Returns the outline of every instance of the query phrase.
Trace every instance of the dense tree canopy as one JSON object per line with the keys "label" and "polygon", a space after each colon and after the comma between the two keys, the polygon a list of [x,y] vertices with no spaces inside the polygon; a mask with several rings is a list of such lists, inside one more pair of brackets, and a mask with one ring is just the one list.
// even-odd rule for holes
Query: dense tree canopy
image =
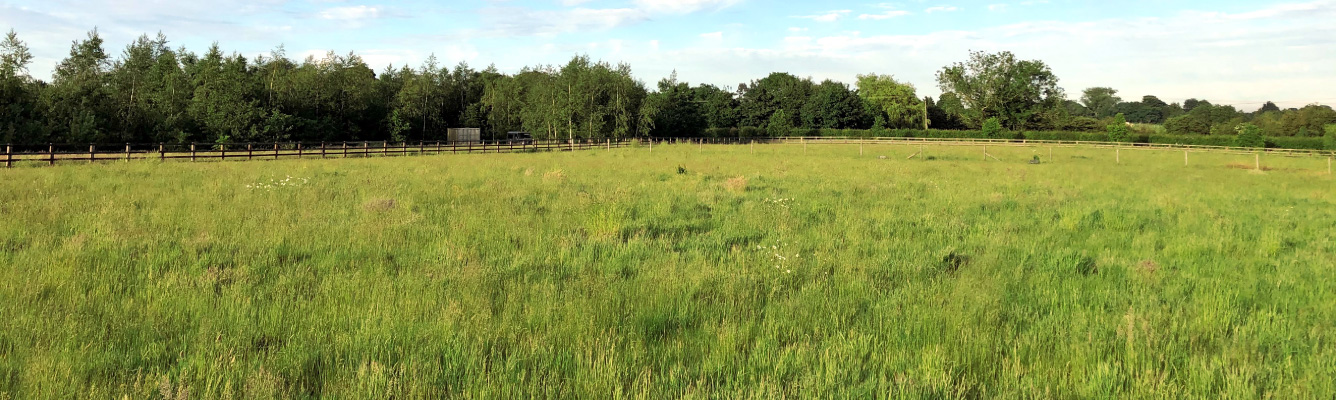
{"label": "dense tree canopy", "polygon": [[50,83],[32,78],[27,70],[34,59],[26,44],[11,30],[0,43],[0,142],[21,144],[56,143],[316,141],[361,140],[432,141],[445,139],[449,127],[482,127],[484,138],[504,138],[509,131],[526,131],[541,139],[562,139],[755,134],[810,134],[816,129],[979,129],[992,118],[1002,129],[1105,131],[1119,113],[1132,123],[1163,124],[1170,134],[1236,134],[1239,125],[1249,123],[1266,136],[1321,136],[1336,119],[1336,111],[1322,104],[1283,110],[1270,101],[1251,113],[1197,99],[1169,104],[1150,94],[1132,102],[1123,101],[1112,87],[1084,89],[1079,102],[1066,98],[1055,74],[1043,62],[1019,60],[1010,53],[971,53],[968,61],[947,66],[936,75],[943,93],[937,98],[918,96],[913,86],[886,75],[859,75],[854,85],[828,80],[820,81],[780,72],[730,88],[679,82],[674,75],[650,87],[633,77],[631,68],[577,56],[561,66],[539,65],[509,75],[490,67],[478,70],[463,63],[448,68],[432,56],[418,66],[391,66],[376,72],[358,54],[328,54],[293,61],[282,47],[253,59],[225,51],[216,43],[201,54],[172,47],[164,35],[138,37],[117,54],[109,53],[96,29],[71,45],[67,57],[56,65]]}
{"label": "dense tree canopy", "polygon": [[967,107],[964,116],[969,122],[976,123],[995,117],[1008,129],[1033,129],[1050,125],[1060,112],[1064,95],[1062,89],[1057,86],[1058,79],[1045,63],[1034,60],[1019,60],[1010,52],[991,53],[971,52],[970,60],[948,66],[937,73],[937,80],[942,91],[956,93]]}

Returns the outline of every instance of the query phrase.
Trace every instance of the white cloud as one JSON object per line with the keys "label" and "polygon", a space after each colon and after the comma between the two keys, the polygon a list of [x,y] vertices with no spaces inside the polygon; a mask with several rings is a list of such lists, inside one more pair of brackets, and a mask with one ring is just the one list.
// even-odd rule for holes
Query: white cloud
{"label": "white cloud", "polygon": [[[934,73],[945,65],[965,60],[971,50],[1015,52],[1019,58],[1043,60],[1051,67],[1070,96],[1089,86],[1113,86],[1131,98],[1151,94],[1171,102],[1193,97],[1250,109],[1269,99],[1285,107],[1297,107],[1312,102],[1336,103],[1329,89],[1336,86],[1336,77],[1328,66],[1336,64],[1336,27],[1328,22],[1336,19],[1336,0],[1323,2],[1269,6],[1243,13],[1185,13],[1163,18],[1118,18],[1081,22],[1039,21],[959,31],[942,31],[924,34],[861,36],[853,33],[825,36],[791,35],[763,48],[697,48],[665,49],[654,55],[637,55],[626,60],[638,68],[638,75],[663,76],[675,68],[683,81],[731,85],[755,79],[777,70],[804,76],[850,82],[873,65],[879,73],[893,74],[917,86],[922,96],[938,94]],[[719,60],[729,60],[731,68],[717,68]]]}
{"label": "white cloud", "polygon": [[712,32],[710,33],[704,33],[699,35],[701,38],[714,41],[721,41],[723,38],[723,32]]}
{"label": "white cloud", "polygon": [[891,10],[878,14],[863,14],[859,15],[858,19],[863,20],[883,20],[898,17],[910,15],[911,13],[907,11],[899,10]]}
{"label": "white cloud", "polygon": [[827,12],[804,16],[796,16],[795,18],[811,19],[818,22],[834,22],[846,15],[852,12],[852,10],[833,10]]}
{"label": "white cloud", "polygon": [[686,14],[701,11],[711,11],[723,9],[738,4],[742,0],[634,0],[633,3],[638,8],[651,13],[668,14]]}
{"label": "white cloud", "polygon": [[362,5],[357,6],[335,7],[323,10],[317,14],[322,19],[332,20],[353,21],[378,18],[382,12],[381,8]]}
{"label": "white cloud", "polygon": [[990,11],[1003,11],[1007,9],[1007,4],[991,4],[986,7]]}
{"label": "white cloud", "polygon": [[934,6],[936,7],[931,7],[925,10],[925,13],[944,12],[951,12],[958,11],[959,8],[952,6]]}

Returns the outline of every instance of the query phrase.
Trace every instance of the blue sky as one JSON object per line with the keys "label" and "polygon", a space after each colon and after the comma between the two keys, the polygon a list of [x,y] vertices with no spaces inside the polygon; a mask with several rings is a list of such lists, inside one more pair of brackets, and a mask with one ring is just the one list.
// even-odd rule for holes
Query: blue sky
{"label": "blue sky", "polygon": [[1012,51],[1022,58],[1043,60],[1051,66],[1072,99],[1089,86],[1112,86],[1127,100],[1151,93],[1171,102],[1196,97],[1253,110],[1269,99],[1288,107],[1317,102],[1336,104],[1336,0],[1302,2],[1186,1],[941,0],[789,2],[746,0],[490,0],[479,1],[233,0],[200,1],[170,0],[5,0],[0,3],[0,24],[17,31],[37,55],[31,74],[45,80],[56,63],[68,53],[70,42],[97,26],[115,55],[138,34],[162,32],[174,43],[199,52],[216,40],[223,48],[254,57],[282,44],[291,58],[354,50],[378,70],[389,64],[418,65],[433,53],[445,66],[464,61],[478,69],[492,64],[509,73],[531,65],[561,64],[577,53],[612,62],[626,61],[649,86],[675,70],[683,81],[733,87],[777,70],[807,77],[853,82],[858,73],[890,74],[915,85],[922,96],[938,94],[933,72],[952,62],[964,60],[970,50]]}

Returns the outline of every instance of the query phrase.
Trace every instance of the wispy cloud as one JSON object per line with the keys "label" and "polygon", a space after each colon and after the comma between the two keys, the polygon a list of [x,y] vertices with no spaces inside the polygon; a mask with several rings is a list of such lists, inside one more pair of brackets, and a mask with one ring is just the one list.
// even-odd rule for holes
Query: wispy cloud
{"label": "wispy cloud", "polygon": [[674,14],[685,14],[703,11],[711,11],[724,9],[735,5],[741,2],[741,0],[634,0],[633,3],[637,8],[651,13]]}
{"label": "wispy cloud", "polygon": [[319,18],[330,20],[353,21],[378,18],[382,12],[381,8],[363,5],[357,6],[335,7],[326,9],[318,13]]}
{"label": "wispy cloud", "polygon": [[834,22],[846,15],[850,14],[853,10],[833,10],[812,15],[800,16],[795,16],[795,18],[811,19],[818,22]]}
{"label": "wispy cloud", "polygon": [[883,20],[898,17],[910,15],[911,13],[907,11],[899,10],[890,10],[877,14],[862,14],[858,16],[858,19],[865,20]]}
{"label": "wispy cloud", "polygon": [[951,12],[958,11],[960,8],[953,6],[934,6],[936,7],[931,7],[925,10],[925,13],[946,12]]}

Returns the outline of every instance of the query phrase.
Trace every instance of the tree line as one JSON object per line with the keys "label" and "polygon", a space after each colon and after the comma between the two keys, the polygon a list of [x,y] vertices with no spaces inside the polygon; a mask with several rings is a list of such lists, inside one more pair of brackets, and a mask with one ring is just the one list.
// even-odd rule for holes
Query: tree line
{"label": "tree line", "polygon": [[1078,100],[1069,100],[1051,69],[1043,61],[1017,59],[1011,52],[972,52],[968,60],[943,67],[935,76],[942,95],[919,97],[914,86],[887,75],[859,75],[854,85],[828,80],[819,82],[780,72],[730,88],[681,82],[673,74],[651,87],[633,77],[630,65],[605,63],[577,55],[564,65],[528,67],[515,74],[501,73],[494,67],[477,70],[464,63],[448,68],[432,57],[418,67],[392,66],[376,73],[355,53],[291,60],[282,47],[253,59],[222,51],[216,43],[201,54],[170,46],[164,35],[140,36],[113,58],[96,29],[70,46],[69,55],[56,66],[50,82],[34,79],[27,73],[33,55],[12,30],[0,45],[0,142],[21,144],[70,143],[252,142],[374,140],[405,141],[445,139],[448,128],[482,128],[484,138],[505,138],[510,131],[530,132],[537,139],[594,139],[651,136],[778,136],[833,129],[882,130],[886,129],[1099,131],[1126,122],[1161,125],[1168,134],[1231,135],[1244,123],[1269,136],[1321,136],[1326,126],[1336,122],[1336,111],[1322,104],[1284,110],[1269,102],[1254,113],[1195,99],[1170,104],[1148,95],[1137,101],[1122,101],[1115,89],[1103,87],[1085,89]]}

